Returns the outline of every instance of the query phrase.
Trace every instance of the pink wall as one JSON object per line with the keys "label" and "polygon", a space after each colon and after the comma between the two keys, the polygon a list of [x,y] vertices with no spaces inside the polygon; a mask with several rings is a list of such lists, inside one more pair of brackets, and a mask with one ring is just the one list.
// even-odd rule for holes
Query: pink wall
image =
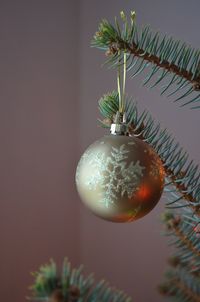
{"label": "pink wall", "polygon": [[25,301],[28,286],[32,280],[29,275],[30,271],[36,270],[38,266],[52,257],[60,261],[67,254],[74,264],[78,263],[79,247],[79,206],[75,192],[74,179],[74,171],[78,157],[77,153],[79,148],[77,115],[78,109],[78,92],[77,88],[79,81],[77,54],[78,18],[78,3],[71,1],[32,1],[0,1],[0,139],[1,143],[0,170],[0,275],[0,301],[17,302]]}
{"label": "pink wall", "polygon": [[[126,291],[133,297],[133,301],[148,302],[160,302],[164,300],[156,291],[156,286],[160,281],[166,266],[166,262],[169,252],[166,239],[160,236],[161,231],[160,216],[165,201],[161,200],[159,205],[145,218],[137,222],[121,225],[106,222],[95,217],[85,208],[81,206],[81,260],[89,271],[94,271],[99,278],[105,277],[114,285]],[[136,1],[109,0],[111,1],[83,0],[81,7],[81,86],[80,92],[81,120],[81,139],[82,151],[97,138],[102,136],[105,132],[97,126],[96,120],[98,116],[97,101],[103,94],[116,88],[116,73],[100,67],[105,57],[98,50],[89,48],[90,39],[97,30],[97,24],[101,18],[108,18],[112,20],[123,9],[128,12],[130,10],[137,10],[138,23],[151,24],[153,28],[186,41],[199,48],[200,40],[197,29],[200,25],[197,9],[200,9],[200,1],[184,1],[180,0],[172,1],[144,0]],[[198,162],[200,149],[199,138],[199,111],[180,110],[177,106],[172,104],[165,98],[160,98],[158,92],[140,88],[140,79],[128,81],[128,91],[141,104],[141,108],[146,108],[173,133],[185,148],[190,152],[192,157]]]}

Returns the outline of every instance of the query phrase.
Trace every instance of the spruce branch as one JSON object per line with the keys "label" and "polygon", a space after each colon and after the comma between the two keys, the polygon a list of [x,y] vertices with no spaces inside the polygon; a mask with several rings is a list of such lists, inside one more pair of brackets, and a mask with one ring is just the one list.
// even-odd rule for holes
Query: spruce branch
{"label": "spruce branch", "polygon": [[200,280],[199,276],[191,275],[193,274],[188,273],[186,269],[182,269],[178,270],[175,269],[168,271],[166,273],[166,282],[160,285],[158,289],[159,289],[159,292],[165,296],[172,297],[174,297],[175,301],[181,302],[185,301],[196,302],[200,302],[200,291],[199,284]]}
{"label": "spruce branch", "polygon": [[192,212],[186,214],[186,211],[183,209],[181,213],[177,214],[167,212],[162,215],[164,224],[166,225],[166,230],[165,235],[170,238],[169,243],[170,245],[175,247],[176,249],[174,256],[170,260],[170,264],[175,267],[179,266],[187,269],[190,273],[199,274],[200,264],[200,245],[199,240],[197,234],[195,230],[195,224],[199,221],[199,217],[195,217]]}
{"label": "spruce branch", "polygon": [[[200,100],[200,50],[192,48],[184,43],[175,40],[171,37],[163,36],[163,38],[159,32],[153,33],[148,25],[140,30],[134,21],[129,24],[127,18],[123,18],[123,23],[121,28],[116,18],[115,22],[115,26],[106,20],[102,20],[96,33],[91,43],[92,46],[105,51],[109,59],[105,62],[112,67],[116,67],[120,64],[123,64],[123,58],[124,52],[127,56],[127,71],[132,71],[131,78],[138,75],[143,71],[147,69],[148,73],[143,82],[143,85],[146,85],[152,81],[150,88],[153,88],[159,84],[165,79],[167,82],[161,90],[161,95],[162,95],[170,90],[168,89],[175,86],[175,90],[167,94],[171,96],[179,92],[183,93],[175,99],[174,102],[179,102],[181,106],[192,105],[192,109],[200,108],[199,104]],[[189,100],[185,99],[191,96]]]}
{"label": "spruce branch", "polygon": [[67,302],[96,302],[100,301],[105,302],[111,301],[120,302],[129,302],[131,301],[129,297],[121,291],[115,289],[109,286],[105,281],[101,281],[95,285],[93,276],[84,277],[82,273],[83,267],[81,266],[76,269],[72,269],[71,265],[67,259],[64,259],[61,275],[58,271],[56,264],[52,259],[49,264],[42,265],[37,272],[33,273],[34,278],[35,276],[34,284],[30,287],[31,291],[31,297],[27,298],[28,300],[35,301]]}

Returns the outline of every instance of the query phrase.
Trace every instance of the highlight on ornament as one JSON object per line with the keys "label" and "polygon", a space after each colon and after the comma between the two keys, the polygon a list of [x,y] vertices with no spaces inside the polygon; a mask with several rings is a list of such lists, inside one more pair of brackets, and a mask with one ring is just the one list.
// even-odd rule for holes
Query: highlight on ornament
{"label": "highlight on ornament", "polygon": [[31,292],[31,296],[26,299],[34,301],[65,302],[79,302],[83,301],[85,302],[98,301],[105,302],[109,301],[124,302],[129,302],[132,300],[124,293],[114,288],[109,286],[107,282],[103,280],[96,284],[92,274],[87,277],[85,277],[82,272],[83,270],[83,265],[78,268],[72,268],[70,262],[65,257],[61,271],[58,270],[56,263],[52,260],[47,264],[41,266],[38,271],[31,274],[34,276],[34,282],[30,288]]}

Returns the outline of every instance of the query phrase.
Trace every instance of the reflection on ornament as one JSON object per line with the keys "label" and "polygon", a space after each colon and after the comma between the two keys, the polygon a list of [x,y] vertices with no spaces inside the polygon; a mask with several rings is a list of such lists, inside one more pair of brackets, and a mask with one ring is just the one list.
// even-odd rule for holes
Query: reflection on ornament
{"label": "reflection on ornament", "polygon": [[142,184],[138,192],[138,197],[143,198],[148,198],[149,194],[151,193],[151,189],[146,185],[143,185],[142,187]]}
{"label": "reflection on ornament", "polygon": [[133,221],[147,214],[157,203],[162,193],[164,181],[164,172],[160,158],[148,144],[134,137],[122,135],[110,135],[102,138],[91,145],[82,156],[77,167],[76,178],[77,189],[82,200],[92,211],[96,215],[107,220],[119,222]]}

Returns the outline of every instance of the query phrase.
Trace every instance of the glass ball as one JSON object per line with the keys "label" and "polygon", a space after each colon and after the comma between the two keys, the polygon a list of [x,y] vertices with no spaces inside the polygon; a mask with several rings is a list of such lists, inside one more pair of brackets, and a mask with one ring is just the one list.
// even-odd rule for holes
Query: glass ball
{"label": "glass ball", "polygon": [[96,215],[106,220],[117,222],[129,222],[141,218],[152,210],[160,199],[164,185],[164,169],[161,160],[153,148],[143,141],[133,136],[117,135],[106,135],[89,146],[82,156],[78,164],[76,172],[76,186],[81,199],[86,206]]}

